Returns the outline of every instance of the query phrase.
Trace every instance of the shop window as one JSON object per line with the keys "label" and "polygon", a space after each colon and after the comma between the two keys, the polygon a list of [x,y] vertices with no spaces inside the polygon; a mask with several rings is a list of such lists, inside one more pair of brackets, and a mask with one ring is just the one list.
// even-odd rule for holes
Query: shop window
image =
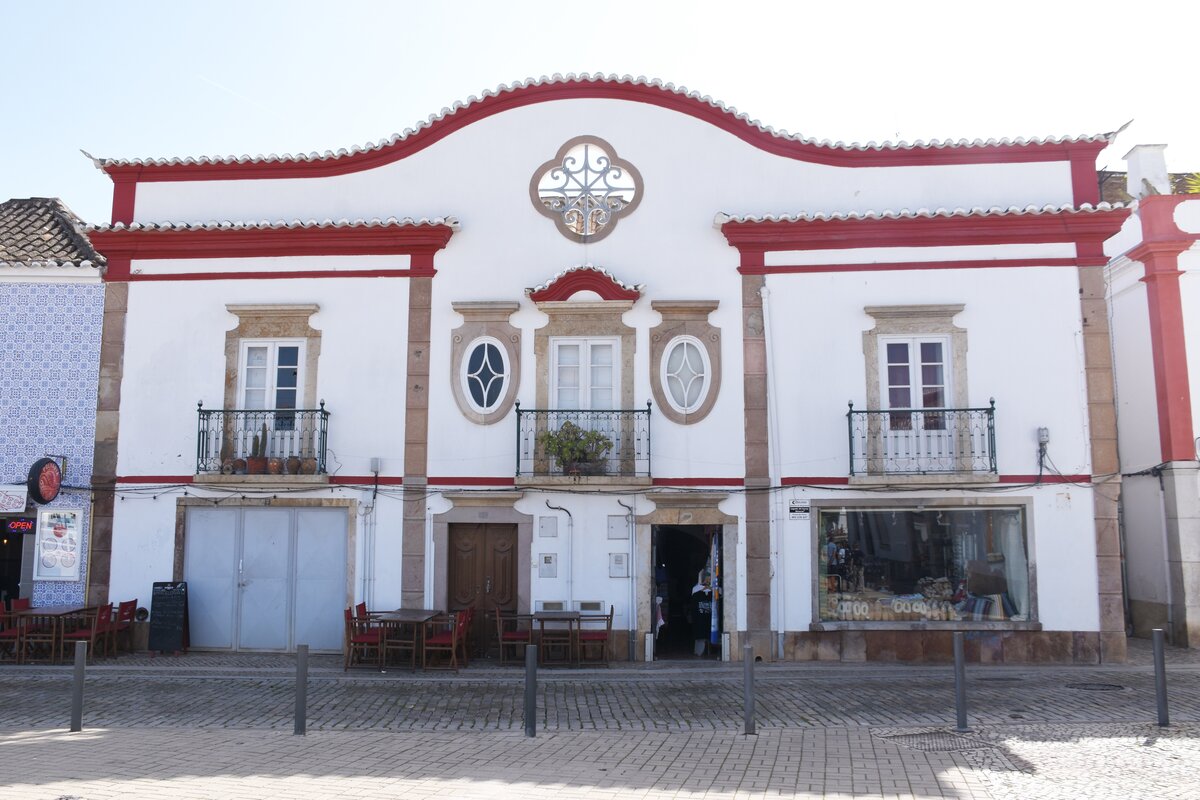
{"label": "shop window", "polygon": [[1032,620],[1024,508],[1020,507],[967,508],[910,506],[890,508],[826,508],[819,513],[818,564],[819,619],[823,621],[1016,622]]}

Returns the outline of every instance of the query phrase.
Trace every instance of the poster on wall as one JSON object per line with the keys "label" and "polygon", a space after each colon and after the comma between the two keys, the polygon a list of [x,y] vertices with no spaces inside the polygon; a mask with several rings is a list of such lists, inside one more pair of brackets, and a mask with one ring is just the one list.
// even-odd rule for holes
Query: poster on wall
{"label": "poster on wall", "polygon": [[53,509],[40,511],[37,529],[34,579],[52,581],[78,581],[80,577],[80,563],[82,532],[82,510]]}

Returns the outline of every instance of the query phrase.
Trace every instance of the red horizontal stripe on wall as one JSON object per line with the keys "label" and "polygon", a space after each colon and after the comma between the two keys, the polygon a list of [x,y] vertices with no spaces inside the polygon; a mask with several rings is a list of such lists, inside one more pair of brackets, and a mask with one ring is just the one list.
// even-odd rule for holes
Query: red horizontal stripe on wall
{"label": "red horizontal stripe on wall", "polygon": [[115,483],[145,484],[166,484],[173,485],[193,483],[194,475],[173,476],[171,475],[136,475],[134,476],[116,476]]}
{"label": "red horizontal stripe on wall", "polygon": [[685,487],[694,486],[698,487],[719,486],[744,486],[744,478],[730,477],[725,478],[711,477],[709,478],[652,478],[652,484],[656,486],[679,487]]}
{"label": "red horizontal stripe on wall", "polygon": [[1045,475],[1040,476],[1034,475],[999,475],[999,482],[1007,484],[1039,484],[1091,483],[1092,475]]}
{"label": "red horizontal stripe on wall", "polygon": [[744,267],[738,269],[741,274],[790,274],[848,272],[996,268],[1061,267],[1102,267],[1108,263],[1105,258],[1049,258],[1045,259],[1010,259],[938,261],[889,262],[801,265],[783,265]]}
{"label": "red horizontal stripe on wall", "polygon": [[448,477],[427,477],[427,485],[449,485],[472,486],[513,486],[516,478],[510,477],[480,477],[450,476]]}
{"label": "red horizontal stripe on wall", "polygon": [[[1038,475],[1002,475],[998,477],[998,482],[1004,484],[1038,484],[1090,483],[1093,477],[1089,475],[1042,475],[1039,480]],[[830,485],[849,485],[850,479],[846,477],[784,477],[781,482],[783,486],[794,486],[811,485],[815,486]],[[945,485],[955,485],[954,475],[945,475]],[[927,484],[927,488],[937,488],[940,484]],[[922,485],[909,485],[922,489]]]}
{"label": "red horizontal stripe on wall", "polygon": [[784,477],[780,483],[784,486],[809,485],[845,485],[849,483],[849,478],[845,477]]}
{"label": "red horizontal stripe on wall", "polygon": [[329,480],[330,484],[345,485],[359,485],[372,486],[378,483],[378,485],[401,485],[404,479],[400,476],[385,476],[363,475],[359,476],[349,475],[330,475]]}
{"label": "red horizontal stripe on wall", "polygon": [[437,273],[433,270],[393,269],[380,269],[376,270],[322,270],[300,271],[244,272],[181,273],[167,274],[130,274],[123,279],[130,282],[155,281],[184,281],[296,279],[313,278],[399,278],[432,277]]}

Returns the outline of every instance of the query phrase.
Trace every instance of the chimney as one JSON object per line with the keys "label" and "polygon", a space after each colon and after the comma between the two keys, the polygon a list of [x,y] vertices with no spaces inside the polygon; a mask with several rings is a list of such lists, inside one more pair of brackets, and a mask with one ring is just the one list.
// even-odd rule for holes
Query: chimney
{"label": "chimney", "polygon": [[1127,193],[1136,198],[1159,194],[1171,194],[1171,188],[1164,155],[1165,144],[1136,145],[1124,157],[1127,163]]}

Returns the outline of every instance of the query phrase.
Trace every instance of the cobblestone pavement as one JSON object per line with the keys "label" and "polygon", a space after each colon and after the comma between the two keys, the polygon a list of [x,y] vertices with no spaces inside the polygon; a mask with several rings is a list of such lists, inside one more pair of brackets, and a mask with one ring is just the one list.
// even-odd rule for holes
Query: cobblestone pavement
{"label": "cobblestone pavement", "polygon": [[308,736],[292,736],[294,659],[286,656],[125,656],[89,667],[83,733],[68,734],[70,668],[0,665],[0,798],[93,799],[114,797],[256,798],[267,797],[520,797],[524,800],[608,797],[685,798],[711,797],[1200,798],[1194,767],[1200,760],[1200,661],[1193,651],[1170,651],[1169,681],[1172,727],[1157,728],[1150,657],[1136,645],[1128,665],[1085,667],[971,667],[968,672],[971,732],[954,733],[953,685],[950,667],[828,664],[762,664],[756,668],[757,736],[742,736],[742,665],[698,661],[616,666],[609,670],[543,670],[539,673],[538,738],[524,737],[522,670],[475,665],[459,673],[342,671],[339,657],[310,658]]}

